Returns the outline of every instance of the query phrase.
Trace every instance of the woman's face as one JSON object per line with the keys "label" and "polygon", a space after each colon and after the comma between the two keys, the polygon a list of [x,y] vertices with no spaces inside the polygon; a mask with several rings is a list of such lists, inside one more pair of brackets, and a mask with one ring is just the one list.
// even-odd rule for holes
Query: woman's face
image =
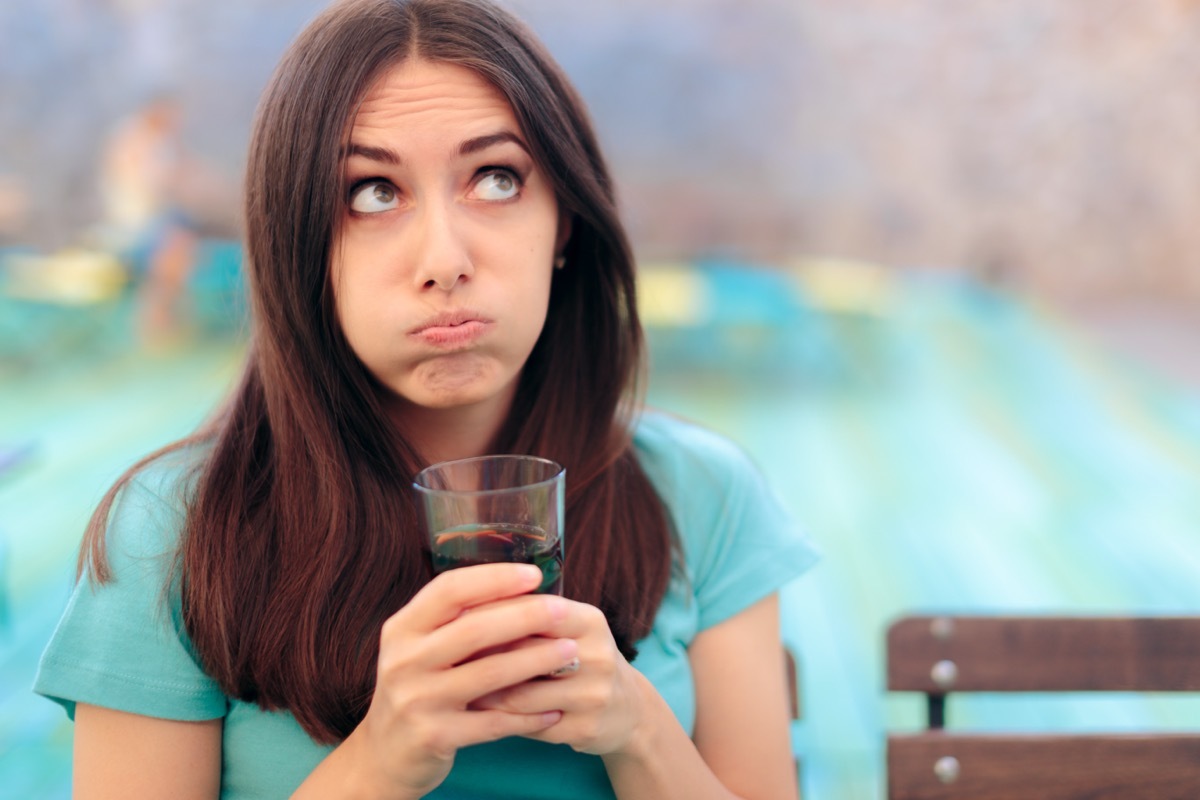
{"label": "woman's face", "polygon": [[332,250],[331,277],[339,322],[349,343],[363,363],[393,396],[393,411],[402,415],[416,409],[451,409],[473,406],[502,418],[511,403],[517,378],[543,327],[547,312],[554,258],[566,235],[552,188],[531,157],[509,104],[497,90],[469,69],[449,64],[409,59],[385,72],[367,95],[353,122],[344,165],[345,187],[341,233]]}

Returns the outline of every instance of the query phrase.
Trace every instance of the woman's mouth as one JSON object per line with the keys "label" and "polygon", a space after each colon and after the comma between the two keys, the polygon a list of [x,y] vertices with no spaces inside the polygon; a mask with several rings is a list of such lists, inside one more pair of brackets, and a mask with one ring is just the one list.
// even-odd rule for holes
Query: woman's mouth
{"label": "woman's mouth", "polygon": [[433,317],[425,321],[410,331],[410,336],[431,346],[442,348],[460,347],[472,343],[485,333],[492,324],[490,320],[472,312],[450,312]]}

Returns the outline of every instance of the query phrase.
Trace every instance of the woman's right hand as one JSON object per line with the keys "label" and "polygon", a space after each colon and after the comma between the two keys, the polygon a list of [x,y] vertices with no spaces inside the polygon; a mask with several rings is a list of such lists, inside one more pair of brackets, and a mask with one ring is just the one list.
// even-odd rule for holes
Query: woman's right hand
{"label": "woman's right hand", "polygon": [[420,797],[438,786],[449,773],[458,748],[507,737],[539,732],[558,722],[562,712],[524,714],[495,710],[470,710],[467,705],[479,697],[548,673],[573,661],[578,649],[574,640],[553,638],[554,627],[567,615],[566,603],[558,596],[529,594],[541,581],[541,572],[531,565],[489,564],[448,571],[437,576],[383,626],[375,692],[364,720],[343,745],[354,749],[360,777],[373,776],[375,790],[388,797]]}

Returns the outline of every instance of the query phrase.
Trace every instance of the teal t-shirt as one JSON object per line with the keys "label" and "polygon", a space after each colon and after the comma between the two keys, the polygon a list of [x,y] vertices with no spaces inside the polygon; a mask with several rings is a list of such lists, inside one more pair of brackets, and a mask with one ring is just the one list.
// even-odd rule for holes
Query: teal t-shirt
{"label": "teal t-shirt", "polygon": [[[223,719],[222,799],[287,797],[332,749],[312,741],[288,712],[270,712],[225,696],[200,666],[182,623],[178,588],[170,579],[192,469],[204,453],[195,450],[175,452],[141,473],[120,495],[109,526],[108,555],[115,579],[99,586],[84,578],[75,588],[40,664],[33,690],[61,704],[73,715],[76,701],[170,720]],[[676,575],[633,664],[661,693],[686,731],[692,732],[695,713],[694,685],[686,648],[696,635],[763,599],[812,565],[818,556],[810,543],[800,534],[745,453],[722,437],[667,415],[647,412],[635,428],[634,444],[642,465],[668,507],[681,540],[685,563],[681,574]],[[513,738],[460,750],[448,779],[429,797],[445,800],[461,798],[612,798],[613,794],[600,757],[578,754],[569,747]]]}

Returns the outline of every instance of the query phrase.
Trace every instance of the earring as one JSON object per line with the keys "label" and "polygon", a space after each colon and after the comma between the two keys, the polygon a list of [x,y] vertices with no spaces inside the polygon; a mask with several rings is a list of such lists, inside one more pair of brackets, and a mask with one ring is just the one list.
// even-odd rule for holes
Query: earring
{"label": "earring", "polygon": [[553,265],[556,270],[561,270],[565,265],[566,261],[565,256],[559,255],[553,260]]}

